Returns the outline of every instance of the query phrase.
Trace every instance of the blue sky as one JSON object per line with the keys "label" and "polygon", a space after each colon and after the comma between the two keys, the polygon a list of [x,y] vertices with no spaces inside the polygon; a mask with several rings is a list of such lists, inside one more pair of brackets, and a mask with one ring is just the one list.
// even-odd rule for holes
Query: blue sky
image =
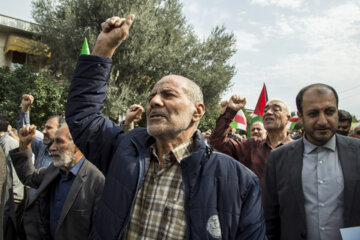
{"label": "blue sky", "polygon": [[[267,86],[269,99],[281,99],[288,103],[292,111],[296,111],[295,97],[300,89],[309,84],[319,82],[329,84],[337,90],[340,99],[339,108],[346,110],[360,118],[360,10],[360,0],[306,0],[205,0],[180,0],[183,4],[183,12],[189,22],[194,28],[200,39],[205,39],[216,25],[223,25],[236,36],[237,42],[236,46],[237,52],[230,62],[236,66],[237,73],[232,80],[232,86],[222,97],[227,100],[232,94],[239,94],[247,98],[247,108],[254,108],[264,82]],[[15,1],[5,0],[1,5],[0,13],[26,20],[31,20],[31,7],[30,0],[19,0]]]}

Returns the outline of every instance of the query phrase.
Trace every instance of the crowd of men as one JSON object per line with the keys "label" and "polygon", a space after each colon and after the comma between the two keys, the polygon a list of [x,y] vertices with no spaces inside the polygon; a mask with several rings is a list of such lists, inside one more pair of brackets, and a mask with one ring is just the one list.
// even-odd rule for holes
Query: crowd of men
{"label": "crowd of men", "polygon": [[156,83],[149,96],[146,111],[146,128],[134,128],[133,123],[140,120],[144,109],[138,105],[129,106],[125,121],[119,126],[101,113],[106,95],[106,87],[111,67],[111,58],[117,48],[128,36],[135,15],[130,15],[126,18],[112,17],[104,22],[93,51],[91,55],[80,55],[69,91],[65,117],[53,116],[48,119],[42,132],[37,131],[35,126],[30,124],[30,109],[35,97],[28,94],[23,94],[17,130],[17,135],[13,133],[5,116],[1,115],[0,182],[1,203],[0,210],[0,239],[198,239],[247,239],[251,240],[274,239],[320,239],[341,240],[340,229],[360,225],[360,139],[360,125],[355,127],[350,138],[351,115],[338,109],[339,100],[335,89],[328,85],[319,83],[309,85],[300,90],[296,97],[299,120],[305,131],[300,139],[294,140],[288,133],[287,125],[290,119],[290,110],[284,101],[273,99],[266,103],[262,122],[256,122],[251,127],[251,138],[246,139],[233,136],[230,124],[237,112],[245,107],[246,98],[236,95],[221,103],[221,114],[212,130],[202,134],[197,128],[205,112],[202,92],[197,84],[185,77],[177,75],[166,75]]}

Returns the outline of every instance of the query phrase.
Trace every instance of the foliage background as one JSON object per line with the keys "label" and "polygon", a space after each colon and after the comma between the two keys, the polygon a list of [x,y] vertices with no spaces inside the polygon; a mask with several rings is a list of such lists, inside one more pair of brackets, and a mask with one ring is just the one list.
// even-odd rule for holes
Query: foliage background
{"label": "foliage background", "polygon": [[12,71],[7,67],[0,67],[0,77],[1,81],[0,88],[0,108],[2,113],[8,115],[10,124],[14,127],[18,118],[18,113],[20,109],[22,96],[25,92],[34,96],[34,102],[31,108],[31,123],[35,124],[40,131],[42,129],[49,116],[56,115],[63,115],[65,106],[65,101],[67,94],[68,84],[60,82],[48,73],[34,73],[34,69],[30,66],[24,65]]}

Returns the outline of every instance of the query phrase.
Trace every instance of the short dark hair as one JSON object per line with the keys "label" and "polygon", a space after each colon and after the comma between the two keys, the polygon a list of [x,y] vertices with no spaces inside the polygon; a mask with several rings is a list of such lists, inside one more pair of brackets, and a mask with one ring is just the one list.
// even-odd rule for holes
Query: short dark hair
{"label": "short dark hair", "polygon": [[338,110],[338,120],[342,122],[347,121],[349,122],[350,125],[352,121],[352,117],[350,113],[344,110]]}
{"label": "short dark hair", "polygon": [[314,84],[312,84],[305,87],[300,90],[296,97],[296,103],[298,111],[302,114],[303,114],[303,110],[302,106],[303,96],[306,91],[312,88],[320,87],[318,88],[318,93],[323,93],[325,92],[321,89],[320,88],[323,87],[328,89],[332,91],[335,96],[336,100],[336,104],[338,108],[338,101],[339,103],[338,95],[335,89],[332,87],[326,84],[318,83]]}
{"label": "short dark hair", "polygon": [[0,113],[0,131],[2,132],[6,132],[9,124],[8,116],[5,115]]}
{"label": "short dark hair", "polygon": [[57,118],[58,122],[58,128],[62,127],[62,126],[66,125],[65,117],[57,115],[54,115],[48,118],[48,120],[49,120],[53,118]]}

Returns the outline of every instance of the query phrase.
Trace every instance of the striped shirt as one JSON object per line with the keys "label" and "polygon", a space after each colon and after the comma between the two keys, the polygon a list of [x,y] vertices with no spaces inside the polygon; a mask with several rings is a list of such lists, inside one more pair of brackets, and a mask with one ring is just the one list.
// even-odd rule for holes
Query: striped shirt
{"label": "striped shirt", "polygon": [[190,140],[178,146],[168,153],[163,156],[164,167],[160,169],[158,157],[156,154],[155,143],[150,147],[152,154],[148,171],[143,184],[136,197],[135,204],[130,221],[125,231],[122,239],[166,239],[170,240],[181,239],[185,239],[186,233],[186,226],[184,208],[184,202],[185,198],[184,187],[181,174],[180,161],[191,154],[194,150],[194,143],[192,138]]}

